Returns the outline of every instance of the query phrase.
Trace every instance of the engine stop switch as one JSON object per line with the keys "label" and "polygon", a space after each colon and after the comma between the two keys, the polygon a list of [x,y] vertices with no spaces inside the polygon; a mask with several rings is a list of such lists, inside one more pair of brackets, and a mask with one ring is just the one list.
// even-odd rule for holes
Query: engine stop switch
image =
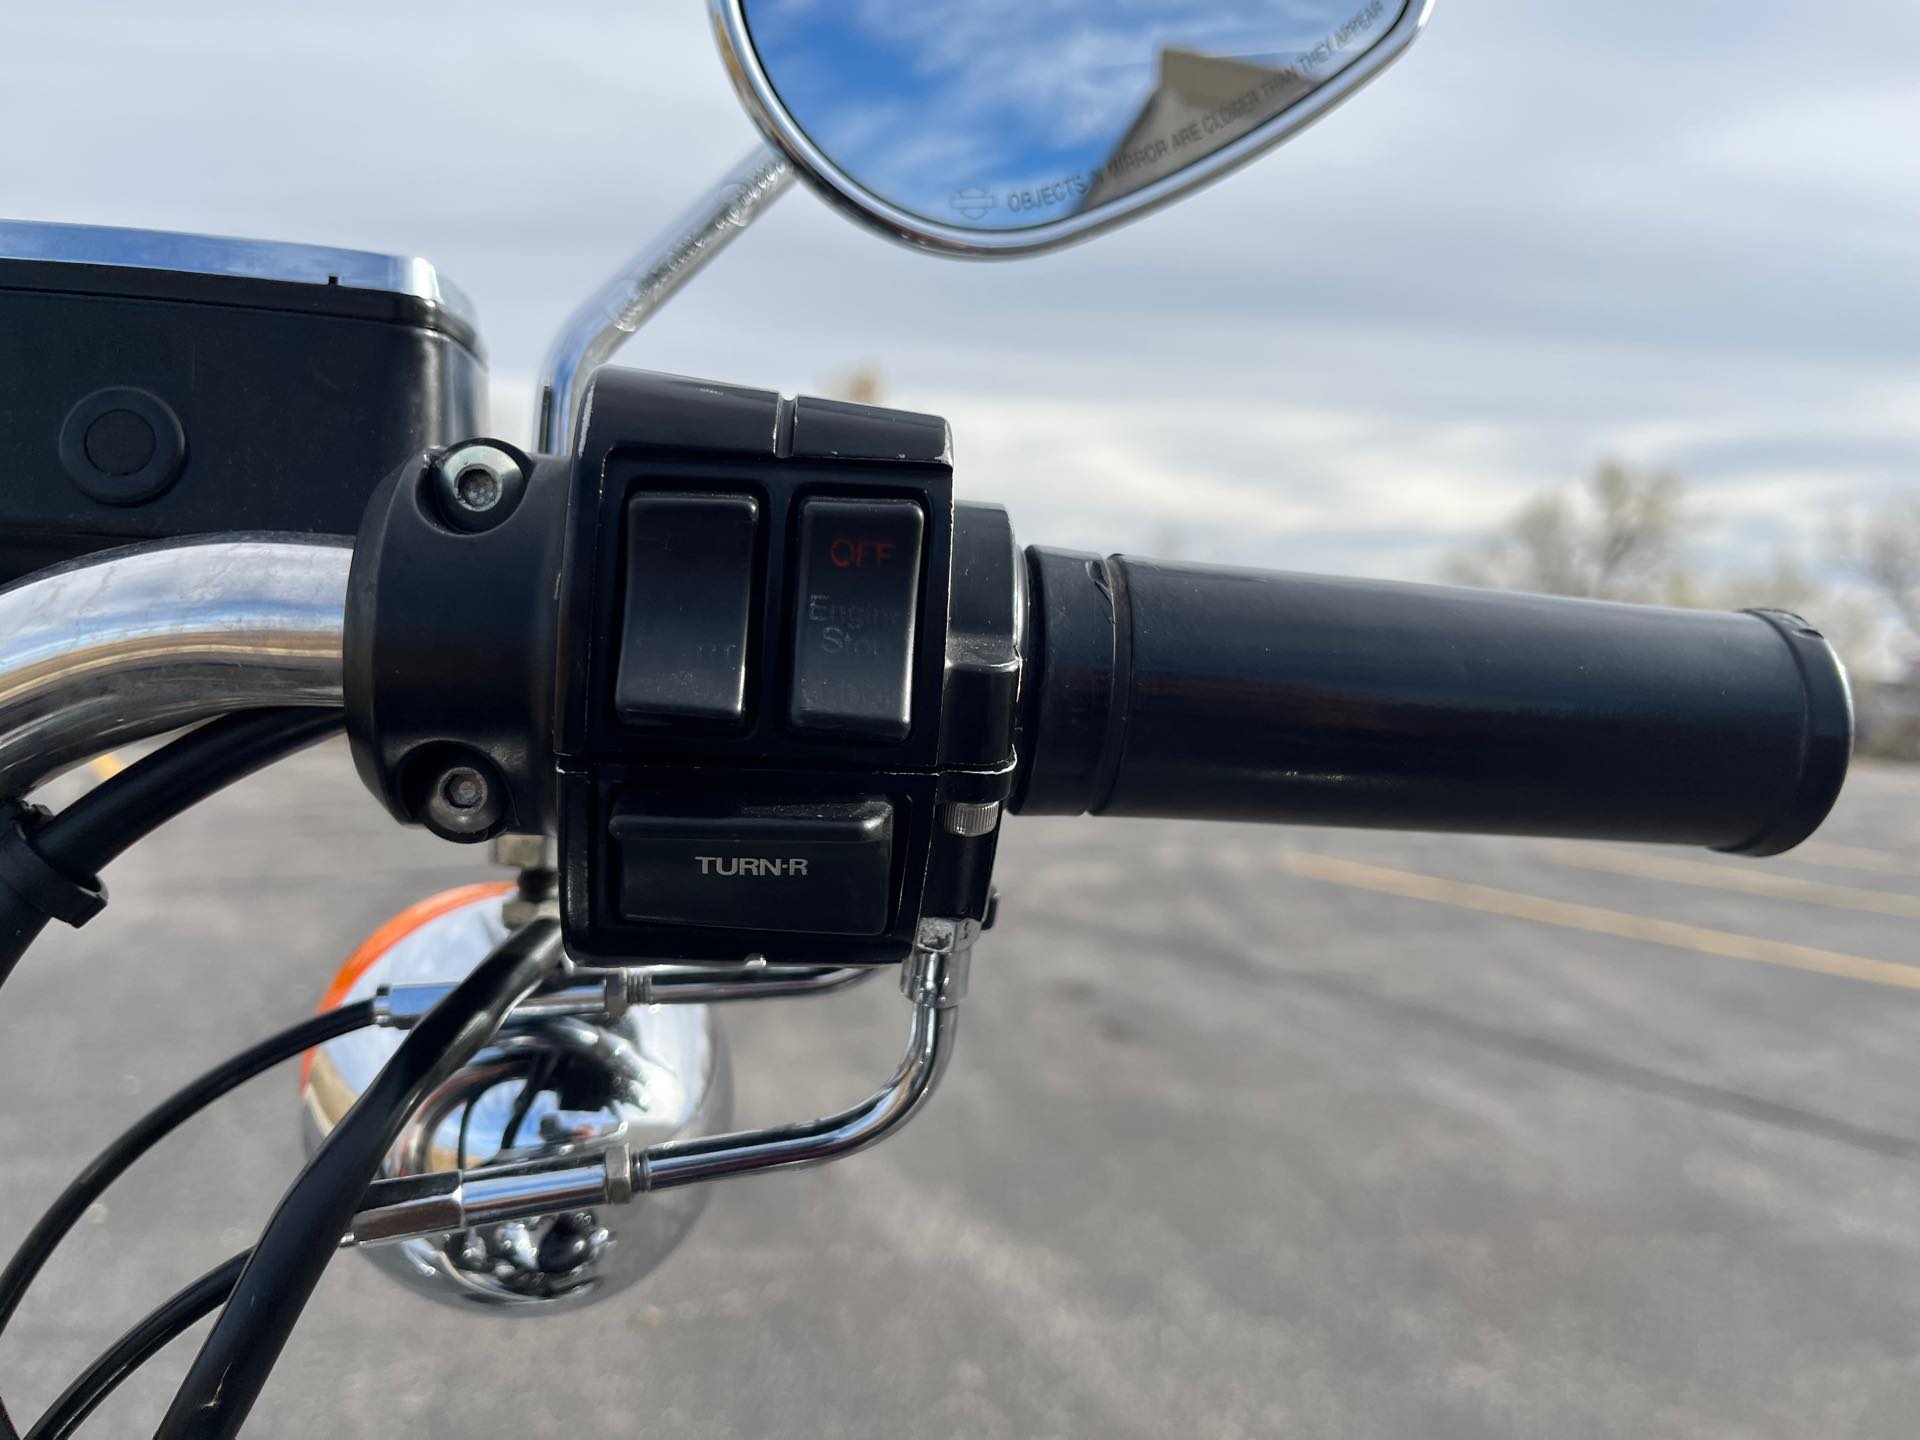
{"label": "engine stop switch", "polygon": [[789,721],[798,731],[881,741],[906,740],[910,730],[915,623],[920,576],[923,515],[917,503],[904,499],[847,500],[814,498],[803,501],[799,511],[799,560]]}

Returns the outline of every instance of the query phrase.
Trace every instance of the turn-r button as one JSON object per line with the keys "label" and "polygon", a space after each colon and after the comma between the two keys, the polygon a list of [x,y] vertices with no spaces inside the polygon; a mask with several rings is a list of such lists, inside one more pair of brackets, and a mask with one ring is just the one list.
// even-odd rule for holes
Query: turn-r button
{"label": "turn-r button", "polygon": [[923,528],[923,513],[914,501],[903,499],[850,500],[812,499],[802,503],[799,524],[799,577],[793,645],[793,684],[789,702],[790,724],[804,732],[889,741],[904,740],[910,731],[913,655]]}

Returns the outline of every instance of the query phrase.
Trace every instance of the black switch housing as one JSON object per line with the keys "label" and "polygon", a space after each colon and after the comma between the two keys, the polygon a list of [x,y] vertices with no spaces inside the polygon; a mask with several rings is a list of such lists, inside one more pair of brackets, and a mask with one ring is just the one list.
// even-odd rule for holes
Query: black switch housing
{"label": "black switch housing", "polygon": [[[1002,799],[1012,786],[1011,708],[1017,672],[1013,538],[1003,522],[973,538],[1006,563],[958,567],[949,434],[940,418],[608,367],[596,373],[570,465],[572,493],[555,628],[560,686],[553,712],[563,920],[569,952],[586,960],[738,962],[758,953],[777,963],[896,963],[912,946],[918,917],[982,915],[995,837],[958,835],[941,824],[945,804]],[[697,608],[708,646],[730,644],[742,565],[715,579],[714,525],[699,527],[699,576],[676,545],[650,559],[662,593],[645,605],[635,596],[636,538],[679,504],[756,500],[741,709],[732,710],[732,671],[704,653],[674,688],[636,666],[651,609]],[[965,637],[949,636],[955,584],[999,595],[986,636],[973,607]],[[884,843],[845,819],[845,811],[881,801],[888,809]],[[816,888],[774,862],[804,859],[834,881]],[[775,832],[773,823],[826,826],[842,840]],[[726,815],[752,827],[729,841],[710,827]],[[698,817],[700,849],[670,827]],[[811,631],[821,653],[808,655],[795,643]],[[724,589],[695,603],[696,586]]]}
{"label": "black switch housing", "polygon": [[[361,775],[402,820],[417,820],[421,788],[458,762],[503,785],[502,827],[558,832],[562,926],[570,955],[593,962],[895,964],[911,950],[921,917],[984,918],[997,832],[971,833],[950,823],[952,806],[1004,803],[1012,791],[1024,566],[1003,510],[954,503],[947,427],[935,417],[605,367],[594,375],[571,457],[513,457],[527,478],[503,519],[480,533],[451,528],[435,504],[428,453],[396,469],[369,510],[354,550],[345,635],[348,726]],[[806,729],[792,723],[797,599],[803,588],[801,532],[809,509],[836,603],[876,605],[896,640],[874,668],[882,703],[854,707],[855,729]],[[674,898],[671,865],[692,855],[692,878],[778,882],[719,906],[700,888]],[[879,570],[889,583],[847,593],[837,571]],[[820,864],[833,884],[799,890]],[[693,817],[697,834],[670,828]]]}

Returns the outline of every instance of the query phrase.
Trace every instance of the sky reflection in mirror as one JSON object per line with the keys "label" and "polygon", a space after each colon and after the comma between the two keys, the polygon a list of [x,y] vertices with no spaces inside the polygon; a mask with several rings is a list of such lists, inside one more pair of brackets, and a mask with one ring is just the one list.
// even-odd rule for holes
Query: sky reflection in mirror
{"label": "sky reflection in mirror", "polygon": [[1088,213],[1187,168],[1269,124],[1359,59],[1391,31],[1411,0],[914,0],[742,0],[748,29],[769,81],[796,125],[853,182],[908,214],[967,230],[1019,230]]}

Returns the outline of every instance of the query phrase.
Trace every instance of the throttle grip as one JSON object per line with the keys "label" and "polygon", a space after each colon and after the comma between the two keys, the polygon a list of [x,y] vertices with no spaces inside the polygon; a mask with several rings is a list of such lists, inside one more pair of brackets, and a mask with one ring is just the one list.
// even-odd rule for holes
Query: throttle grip
{"label": "throttle grip", "polygon": [[1696,844],[1749,855],[1777,854],[1807,838],[1829,812],[1846,774],[1852,746],[1852,705],[1845,672],[1828,643],[1801,618],[1779,611],[1716,612],[1098,556],[1031,547],[1027,659],[1013,809],[1027,813],[1083,813],[1542,835]]}

